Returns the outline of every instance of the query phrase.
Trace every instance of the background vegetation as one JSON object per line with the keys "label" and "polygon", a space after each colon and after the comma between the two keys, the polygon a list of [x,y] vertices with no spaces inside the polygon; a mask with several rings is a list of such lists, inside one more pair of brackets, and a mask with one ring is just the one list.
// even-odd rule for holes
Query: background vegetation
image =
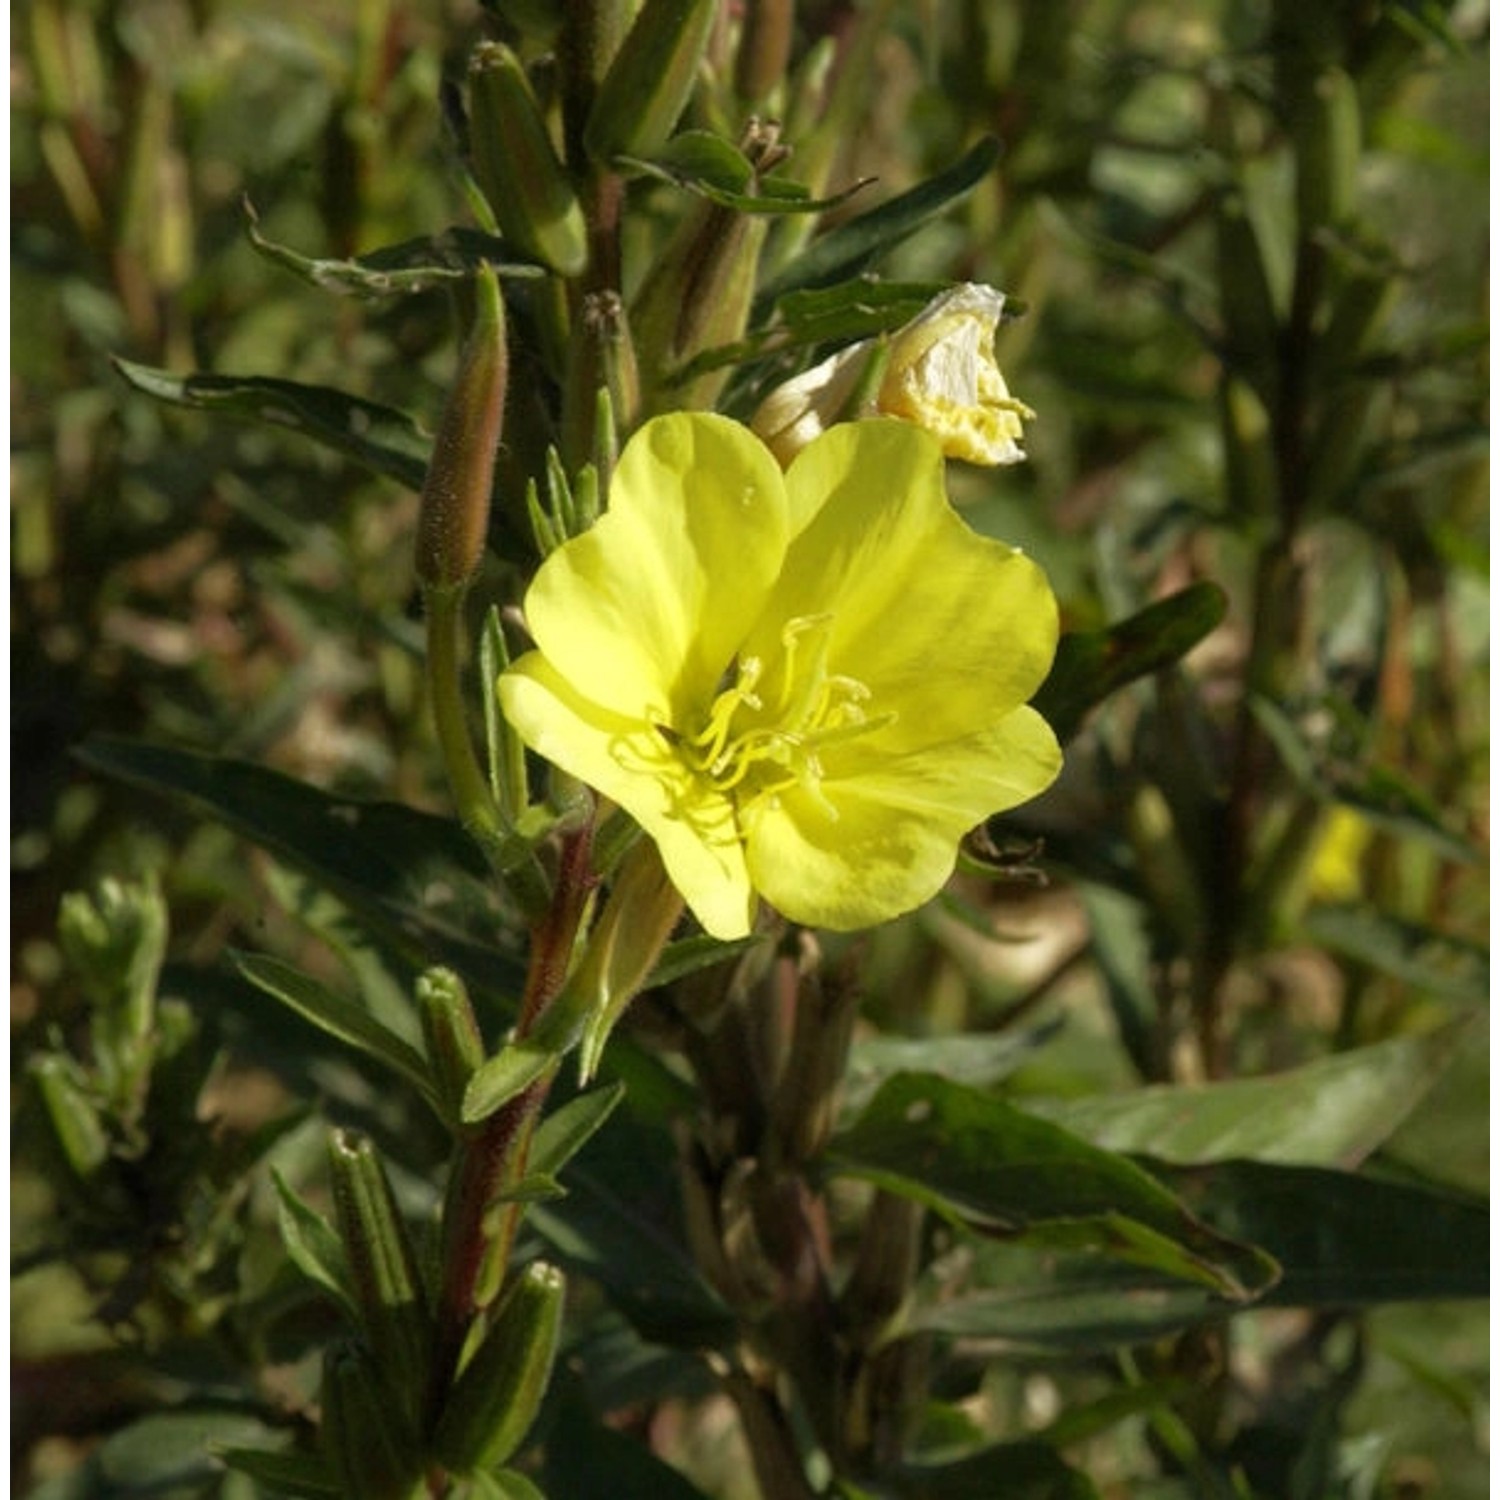
{"label": "background vegetation", "polygon": [[[1005,863],[1048,880],[965,874],[951,899],[873,935],[832,1157],[834,1232],[861,1221],[870,1179],[912,1210],[871,1096],[901,1068],[1005,1102],[1150,1170],[1219,1233],[1276,1256],[1281,1288],[1231,1319],[1180,1276],[1083,1251],[1043,1215],[1019,1238],[978,1235],[961,1214],[929,1217],[898,1307],[870,1293],[863,1336],[902,1314],[890,1377],[906,1495],[1478,1496],[1487,1493],[1483,1214],[1486,1162],[1488,931],[1487,6],[1469,3],[892,3],[799,5],[792,75],[830,46],[848,48],[838,132],[790,129],[789,175],[823,193],[874,177],[821,231],[938,178],[942,212],[856,268],[895,283],[990,281],[1025,307],[999,341],[1011,387],[1037,410],[1023,469],[954,472],[953,493],[974,526],[1023,545],[1048,568],[1070,633],[1041,701],[1069,752],[1055,792],[991,831]],[[303,1440],[336,1310],[288,1261],[271,1174],[322,1204],[330,1121],[376,1140],[410,1218],[430,1216],[447,1142],[416,1098],[245,980],[226,950],[276,954],[347,989],[399,1031],[414,961],[399,937],[465,972],[493,1040],[517,969],[516,921],[429,823],[338,822],[355,797],[447,814],[422,681],[410,545],[427,442],[455,365],[455,308],[442,285],[379,298],[298,277],[246,233],[333,264],[469,222],[442,100],[484,34],[543,51],[549,7],[373,0],[33,0],[13,16],[12,977],[15,1105],[14,1480],[40,1495],[255,1495],[259,1483],[206,1448]],[[699,1351],[746,1318],[657,1199],[694,1108],[668,1085],[686,982],[637,1008],[624,1104],[522,1243],[579,1271],[535,1472],[554,1497],[755,1494],[733,1408]],[[683,190],[652,178],[632,186],[632,266],[646,266],[685,211]],[[285,772],[327,798],[268,808],[268,788],[142,748],[168,746]],[[513,507],[481,593],[514,595],[524,520]],[[373,402],[363,431],[263,378]],[[720,399],[742,416],[777,365],[746,365]],[[687,122],[735,134],[720,92],[704,86]],[[793,263],[804,221],[784,219],[765,267]],[[370,874],[390,847],[412,854],[398,892]],[[1005,1447],[1004,1486],[975,1460]]]}

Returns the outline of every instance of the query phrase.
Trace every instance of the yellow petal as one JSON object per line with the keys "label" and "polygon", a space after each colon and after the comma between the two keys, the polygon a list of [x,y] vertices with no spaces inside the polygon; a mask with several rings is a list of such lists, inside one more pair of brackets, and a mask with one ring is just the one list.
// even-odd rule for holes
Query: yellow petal
{"label": "yellow petal", "polygon": [[745,818],[749,874],[757,889],[788,918],[810,925],[850,931],[881,922],[915,909],[936,894],[953,871],[959,839],[986,816],[1034,795],[1054,779],[1062,759],[1050,730],[1034,711],[1022,707],[992,729],[912,755],[889,758],[878,769],[851,778],[825,777],[816,798],[796,787],[749,810]]}
{"label": "yellow petal", "polygon": [[786,499],[781,472],[767,449],[742,426],[719,416],[679,413],[648,422],[625,447],[611,482],[608,511],[592,530],[555,551],[541,567],[525,599],[527,621],[537,645],[580,696],[608,709],[672,723],[683,709],[708,698],[758,612],[781,564],[787,534]]}
{"label": "yellow petal", "polygon": [[706,931],[725,940],[749,934],[755,905],[732,805],[723,797],[705,789],[674,756],[659,731],[643,718],[614,712],[581,696],[540,652],[530,652],[519,659],[500,677],[498,691],[504,716],[533,750],[623,807],[656,842],[669,875]]}

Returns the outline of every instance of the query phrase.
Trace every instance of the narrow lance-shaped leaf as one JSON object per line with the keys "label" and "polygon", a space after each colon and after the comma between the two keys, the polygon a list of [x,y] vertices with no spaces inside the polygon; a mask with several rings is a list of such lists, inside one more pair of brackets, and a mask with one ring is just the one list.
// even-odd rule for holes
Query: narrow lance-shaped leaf
{"label": "narrow lance-shaped leaf", "polygon": [[761,322],[778,299],[790,291],[811,287],[825,287],[863,271],[879,255],[901,241],[966,194],[993,169],[999,157],[999,143],[992,137],[985,137],[947,170],[822,236],[778,274],[761,292],[751,322]]}
{"label": "narrow lance-shaped leaf", "polygon": [[1160,1160],[1183,1164],[1240,1158],[1291,1164],[1354,1167],[1389,1137],[1443,1074],[1469,1028],[1469,1017],[1421,1035],[1401,1037],[1322,1059],[1283,1074],[1197,1086],[1154,1086],[1117,1096],[1095,1096],[1063,1101],[1033,1100],[1027,1107],[1108,1150],[1147,1153]]}
{"label": "narrow lance-shaped leaf", "polygon": [[1178,662],[1222,621],[1227,605],[1224,593],[1215,583],[1199,582],[1101,631],[1067,633],[1062,636],[1052,669],[1032,702],[1064,743],[1076,734],[1088,710],[1133,680]]}
{"label": "narrow lance-shaped leaf", "polygon": [[539,266],[509,262],[506,242],[467,227],[455,226],[438,235],[418,237],[347,260],[308,257],[265,238],[259,231],[259,217],[247,199],[242,203],[247,217],[246,235],[256,252],[311,285],[336,294],[373,298],[423,292],[448,283],[468,280],[482,263],[491,265],[502,278],[538,278],[546,273]]}
{"label": "narrow lance-shaped leaf", "polygon": [[1216,1233],[1151,1176],[1126,1158],[1101,1150],[1062,1129],[985,1094],[932,1075],[903,1073],[885,1084],[855,1124],[836,1138],[828,1154],[831,1169],[870,1179],[892,1191],[918,1200],[960,1222],[1009,1234],[1046,1225],[1050,1242],[1069,1248],[1092,1247],[1202,1283],[1237,1301],[1261,1295],[1276,1280],[1276,1264],[1259,1250]]}
{"label": "narrow lance-shaped leaf", "polygon": [[242,954],[235,956],[236,965],[246,978],[270,995],[282,1001],[324,1031],[378,1061],[410,1082],[441,1117],[441,1102],[422,1054],[353,1002],[332,991],[288,965],[267,956]]}
{"label": "narrow lance-shaped leaf", "polygon": [[375,472],[412,489],[421,489],[431,444],[414,421],[400,411],[332,389],[272,377],[195,374],[181,376],[117,358],[114,367],[135,389],[171,404],[218,413],[291,430],[339,452]]}
{"label": "narrow lance-shaped leaf", "polygon": [[452,821],[396,804],[338,797],[256,764],[110,737],[93,737],[75,754],[89,768],[173,799],[245,836],[331,891],[380,936],[426,963],[442,961],[461,973],[470,986],[500,997],[517,994],[525,975],[519,963],[492,943],[469,937],[470,928],[503,931],[504,912],[496,908],[488,888],[489,869],[477,845]]}

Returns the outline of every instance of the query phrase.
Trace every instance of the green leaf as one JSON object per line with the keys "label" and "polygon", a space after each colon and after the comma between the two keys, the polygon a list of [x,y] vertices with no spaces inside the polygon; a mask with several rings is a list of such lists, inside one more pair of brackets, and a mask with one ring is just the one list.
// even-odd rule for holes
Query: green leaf
{"label": "green leaf", "polygon": [[947,170],[815,239],[809,248],[787,265],[760,292],[751,323],[764,322],[778,299],[786,293],[812,287],[825,287],[859,274],[884,252],[899,243],[973,189],[993,169],[1000,156],[1000,145],[993,137],[985,137]]}
{"label": "green leaf", "polygon": [[767,939],[756,935],[730,941],[725,941],[705,935],[698,935],[667,944],[642,989],[651,989],[664,986],[686,976],[737,958]]}
{"label": "green leaf", "polygon": [[246,979],[285,1004],[330,1035],[378,1061],[411,1083],[442,1119],[441,1099],[423,1054],[352,1001],[333,992],[315,980],[283,962],[264,955],[231,954],[236,967]]}
{"label": "green leaf", "polygon": [[250,839],[338,896],[373,932],[420,963],[443,962],[459,972],[472,989],[500,997],[518,994],[525,974],[515,958],[469,936],[470,931],[493,933],[505,930],[506,916],[491,896],[489,869],[479,849],[457,823],[396,804],[338,797],[255,764],[121,739],[95,736],[74,753],[89,768],[175,800]]}
{"label": "green leaf", "polygon": [[677,1148],[667,1128],[644,1125],[633,1113],[621,1112],[596,1139],[587,1157],[576,1159],[567,1174],[568,1197],[530,1208],[527,1223],[548,1242],[553,1258],[597,1281],[620,1311],[647,1340],[676,1346],[710,1347],[734,1338],[736,1324],[732,1312],[701,1275],[686,1245],[678,1196]]}
{"label": "green leaf", "polygon": [[536,1172],[557,1175],[608,1119],[625,1095],[625,1086],[619,1082],[583,1093],[549,1113],[537,1128],[529,1157],[531,1169]]}
{"label": "green leaf", "polygon": [[719,205],[750,214],[818,213],[839,206],[868,185],[868,178],[831,197],[813,199],[803,185],[772,175],[757,180],[754,167],[745,154],[724,138],[703,130],[688,130],[673,137],[649,160],[624,156],[616,159],[617,165],[663,180],[695,193]]}
{"label": "green leaf", "polygon": [[1046,718],[1061,741],[1069,741],[1078,731],[1088,711],[1128,683],[1179,661],[1222,621],[1228,604],[1222,589],[1209,581],[1192,585],[1101,631],[1069,632],[1061,638],[1051,671],[1033,700],[1033,706]]}
{"label": "green leaf", "polygon": [[500,239],[466,227],[454,226],[440,234],[411,239],[352,259],[323,259],[307,257],[263,237],[258,230],[258,216],[247,199],[243,205],[247,217],[246,236],[260,255],[323,291],[368,298],[424,292],[444,284],[471,279],[480,264],[489,264],[504,278],[540,278],[546,274],[543,267],[510,261],[508,245]]}
{"label": "green leaf", "polygon": [[1327,904],[1312,907],[1303,917],[1300,930],[1314,943],[1401,980],[1433,996],[1480,1005],[1487,1001],[1490,991],[1489,953],[1482,945],[1446,934],[1422,924],[1407,921],[1359,904]]}
{"label": "green leaf", "polygon": [[847,342],[895,331],[916,318],[932,300],[949,289],[951,283],[890,281],[867,274],[835,285],[791,292],[780,298],[776,311],[793,344]]}
{"label": "green leaf", "polygon": [[266,1426],[253,1416],[219,1407],[205,1406],[152,1413],[111,1434],[96,1453],[103,1484],[101,1493],[139,1493],[191,1480],[201,1483],[212,1479],[216,1465],[210,1450],[217,1445],[250,1445],[270,1438]]}
{"label": "green leaf", "polygon": [[1282,1279],[1266,1296],[1265,1305],[1340,1307],[1397,1301],[1485,1298],[1489,1290],[1489,1214],[1487,1203],[1427,1188],[1324,1169],[1229,1161],[1205,1168],[1152,1167],[1152,1171],[1221,1232],[1250,1238],[1274,1255],[1282,1268]]}
{"label": "green leaf", "polygon": [[571,1500],[707,1500],[706,1496],[680,1473],[661,1460],[645,1444],[595,1420],[580,1397],[570,1392],[558,1405],[556,1417],[547,1434],[543,1477],[548,1493]]}
{"label": "green leaf", "polygon": [[247,1476],[272,1493],[295,1497],[299,1500],[339,1500],[342,1493],[341,1485],[326,1461],[318,1455],[225,1446],[213,1449],[215,1456],[230,1469]]}
{"label": "green leaf", "polygon": [[1023,1237],[1014,1243],[971,1245],[971,1265],[983,1284],[956,1296],[951,1288],[922,1287],[907,1320],[907,1328],[982,1343],[987,1348],[1009,1352],[1090,1355],[1148,1342],[1226,1316],[1232,1306],[1209,1291],[1140,1267],[1087,1254],[1054,1252]]}
{"label": "green leaf", "polygon": [[1024,1064],[1037,1049],[1056,1036],[1062,1022],[1050,1021],[1044,1025],[1021,1032],[998,1034],[960,1034],[915,1038],[886,1036],[861,1039],[853,1044],[843,1084],[843,1108],[851,1114],[865,1106],[883,1082],[902,1072],[931,1073],[974,1088],[996,1084]]}
{"label": "green leaf", "polygon": [[943,1464],[907,1466],[900,1472],[898,1492],[903,1500],[1095,1500],[1098,1492],[1088,1478],[1067,1464],[1049,1444],[1023,1441],[996,1445],[956,1461]]}
{"label": "green leaf", "polygon": [[985,1094],[931,1075],[901,1074],[887,1082],[855,1124],[835,1138],[827,1156],[833,1170],[859,1176],[928,1205],[955,1221],[1007,1233],[1046,1226],[1048,1241],[1062,1248],[1095,1248],[1184,1279],[1198,1281],[1231,1298],[1244,1301],[1262,1294],[1276,1280],[1275,1264],[1253,1246],[1227,1239],[1200,1221],[1153,1178],[1125,1158],[1102,1151],[1066,1131]]}
{"label": "green leaf", "polygon": [[272,1179],[278,1198],[278,1226],[289,1257],[308,1278],[328,1291],[353,1315],[356,1309],[344,1247],[332,1225],[296,1194],[279,1171],[272,1170]]}
{"label": "green leaf", "polygon": [[463,1123],[472,1125],[482,1121],[522,1093],[544,1075],[558,1066],[560,1056],[550,1048],[521,1044],[509,1044],[476,1071],[465,1090],[462,1112]]}
{"label": "green leaf", "polygon": [[1241,1158],[1288,1164],[1355,1167],[1387,1139],[1445,1071],[1469,1028],[1468,1017],[1421,1035],[1398,1038],[1317,1061],[1286,1073],[1193,1087],[1152,1086],[1121,1095],[1063,1100],[1028,1100],[1027,1107],[1104,1149],[1148,1154],[1157,1160],[1183,1164]]}
{"label": "green leaf", "polygon": [[422,489],[432,442],[413,420],[400,411],[332,389],[271,377],[194,374],[181,376],[116,357],[113,365],[129,384],[141,392],[174,405],[231,416],[296,432],[413,491]]}

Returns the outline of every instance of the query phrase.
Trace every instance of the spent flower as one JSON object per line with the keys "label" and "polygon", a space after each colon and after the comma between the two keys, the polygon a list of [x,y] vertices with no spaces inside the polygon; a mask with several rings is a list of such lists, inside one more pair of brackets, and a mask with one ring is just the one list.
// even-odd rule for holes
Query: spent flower
{"label": "spent flower", "polygon": [[760,895],[792,920],[843,931],[871,925],[913,909],[937,892],[953,869],[959,839],[981,819],[1035,796],[1056,777],[1061,755],[1047,723],[1026,703],[1049,669],[1057,639],[1057,606],[1041,568],[1015,549],[972,532],[947,503],[942,450],[928,434],[893,420],[838,425],[807,447],[785,473],[748,428],[715,414],[677,413],[648,422],[623,450],[613,478],[607,512],[592,530],[557,549],[540,568],[524,604],[536,647],[502,674],[498,688],[506,717],[532,749],[625,808],[657,844],[667,873],[707,931],[726,940],[749,932]]}
{"label": "spent flower", "polygon": [[1023,462],[1023,421],[1035,417],[1029,407],[1011,395],[994,354],[994,340],[1006,298],[997,289],[968,282],[937,296],[917,317],[887,339],[868,339],[849,346],[768,394],[750,423],[784,465],[827,428],[850,417],[887,415],[931,431],[947,456],[986,466]]}

